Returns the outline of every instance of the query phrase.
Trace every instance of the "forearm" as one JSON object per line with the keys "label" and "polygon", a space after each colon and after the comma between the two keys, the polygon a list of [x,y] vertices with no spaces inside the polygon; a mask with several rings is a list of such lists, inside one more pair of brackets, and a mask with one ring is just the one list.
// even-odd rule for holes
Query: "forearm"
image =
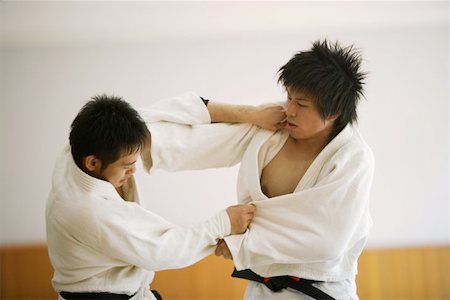
{"label": "forearm", "polygon": [[278,104],[268,104],[256,106],[228,104],[210,101],[207,104],[208,111],[210,116],[211,122],[216,123],[220,122],[229,123],[249,123],[268,130],[276,130],[281,129],[284,125],[285,118],[284,107]]}
{"label": "forearm", "polygon": [[209,101],[207,105],[208,111],[210,115],[211,122],[215,123],[219,122],[230,123],[249,123],[253,124],[255,120],[254,116],[257,112],[257,107],[253,106],[245,105],[238,105],[228,104],[211,101]]}

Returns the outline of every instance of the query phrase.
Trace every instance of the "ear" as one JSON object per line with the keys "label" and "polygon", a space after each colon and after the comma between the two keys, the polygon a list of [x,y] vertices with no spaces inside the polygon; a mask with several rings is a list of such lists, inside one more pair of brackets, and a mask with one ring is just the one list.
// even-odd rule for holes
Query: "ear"
{"label": "ear", "polygon": [[100,170],[101,166],[101,161],[94,155],[89,155],[83,158],[83,164],[86,170],[93,172],[97,170]]}
{"label": "ear", "polygon": [[328,119],[325,119],[329,122],[333,122],[341,115],[339,114],[334,114],[336,115],[332,115],[326,118]]}

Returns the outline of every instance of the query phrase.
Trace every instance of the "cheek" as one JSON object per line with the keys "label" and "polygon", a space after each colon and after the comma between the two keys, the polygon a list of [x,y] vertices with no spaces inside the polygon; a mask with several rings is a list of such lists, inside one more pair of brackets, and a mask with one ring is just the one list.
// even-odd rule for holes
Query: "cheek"
{"label": "cheek", "polygon": [[297,115],[296,119],[301,127],[309,127],[314,123],[314,119],[312,117],[309,113],[303,111],[299,111]]}
{"label": "cheek", "polygon": [[314,126],[323,125],[323,120],[317,112],[313,111],[309,111],[308,113],[305,113],[303,117],[311,124],[312,124],[316,125]]}
{"label": "cheek", "polygon": [[301,129],[313,132],[319,131],[323,129],[325,125],[322,119],[308,114],[306,114],[302,116],[300,124]]}
{"label": "cheek", "polygon": [[116,171],[114,174],[114,179],[119,180],[121,180],[125,175],[125,171],[121,169],[117,170]]}

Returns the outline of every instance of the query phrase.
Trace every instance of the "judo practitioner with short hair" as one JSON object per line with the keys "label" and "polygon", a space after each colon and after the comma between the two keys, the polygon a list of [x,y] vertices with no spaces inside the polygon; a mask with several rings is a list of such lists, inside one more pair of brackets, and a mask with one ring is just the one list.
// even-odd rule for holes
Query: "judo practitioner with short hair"
{"label": "judo practitioner with short hair", "polygon": [[[369,211],[369,197],[374,168],[372,151],[362,138],[356,127],[358,101],[362,95],[365,75],[360,69],[361,56],[353,47],[343,47],[325,40],[314,42],[310,50],[299,52],[279,70],[279,81],[285,88],[287,95],[284,114],[275,106],[270,108],[272,118],[283,120],[283,130],[271,131],[249,124],[207,124],[217,122],[233,122],[251,119],[265,107],[238,106],[205,101],[191,93],[179,96],[196,108],[192,113],[204,110],[194,122],[186,116],[191,112],[179,106],[178,112],[185,125],[156,121],[146,109],[140,111],[152,135],[151,153],[143,152],[143,160],[153,158],[158,167],[170,170],[201,169],[212,167],[224,167],[240,163],[237,187],[239,203],[252,203],[258,207],[253,222],[245,234],[225,237],[216,250],[216,254],[233,259],[236,269],[233,276],[249,279],[244,299],[358,299],[356,288],[357,261],[366,243],[372,223]],[[170,101],[154,104],[164,110]]]}
{"label": "judo practitioner with short hair", "polygon": [[[218,240],[232,234],[243,233],[254,216],[254,205],[238,205],[229,207],[203,223],[187,227],[177,226],[138,205],[141,199],[134,176],[136,162],[142,150],[148,146],[149,133],[145,124],[137,112],[127,103],[118,97],[96,96],[82,108],[71,125],[70,142],[57,159],[52,176],[52,186],[46,209],[46,222],[49,257],[54,268],[53,287],[59,294],[59,299],[160,299],[158,294],[150,292],[149,287],[155,271],[188,266],[213,253]],[[196,118],[196,105],[190,108],[184,102],[183,107],[190,112],[192,120]],[[178,116],[172,118],[165,112],[163,117],[175,122]],[[177,99],[172,99],[173,103],[177,104]]]}

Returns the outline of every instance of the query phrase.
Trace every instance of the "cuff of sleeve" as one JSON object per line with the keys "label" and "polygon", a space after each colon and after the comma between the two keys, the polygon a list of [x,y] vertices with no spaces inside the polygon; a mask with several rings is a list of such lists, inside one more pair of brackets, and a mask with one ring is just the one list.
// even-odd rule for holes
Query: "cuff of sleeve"
{"label": "cuff of sleeve", "polygon": [[223,210],[216,215],[218,216],[216,216],[219,221],[220,227],[219,231],[221,236],[219,237],[222,238],[231,234],[231,223],[227,212],[225,211],[227,210]]}
{"label": "cuff of sleeve", "polygon": [[147,107],[139,109],[138,111],[143,120],[147,123],[153,123],[161,121],[190,125],[205,124],[211,123],[210,115],[207,108],[203,102],[200,96],[193,92],[186,92],[186,93],[173,97],[161,100]]}
{"label": "cuff of sleeve", "polygon": [[248,268],[243,262],[239,253],[243,243],[247,236],[248,236],[249,231],[248,228],[244,234],[235,235],[231,235],[224,238],[225,241],[232,255],[235,267],[238,270],[242,270]]}

